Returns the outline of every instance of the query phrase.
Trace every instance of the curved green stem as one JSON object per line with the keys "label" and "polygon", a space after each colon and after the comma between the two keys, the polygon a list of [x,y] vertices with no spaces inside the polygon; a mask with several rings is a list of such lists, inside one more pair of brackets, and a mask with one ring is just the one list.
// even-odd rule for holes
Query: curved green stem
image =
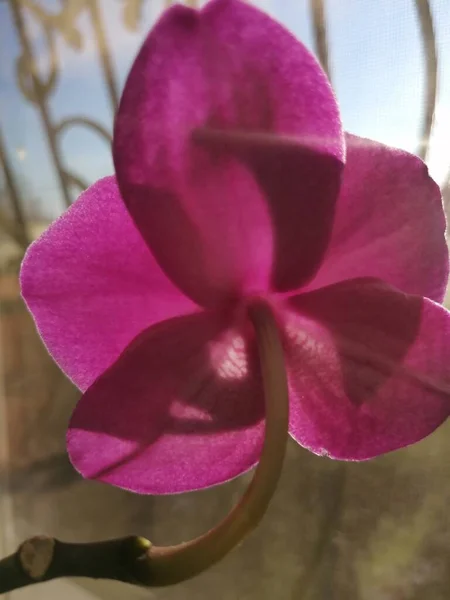
{"label": "curved green stem", "polygon": [[181,545],[170,547],[151,547],[148,552],[149,562],[144,571],[148,568],[149,584],[154,585],[168,585],[190,578],[206,569],[221,559],[241,541],[243,537],[256,527],[265,513],[278,482],[286,450],[288,423],[288,393],[282,346],[272,312],[268,305],[259,301],[252,304],[248,311],[256,331],[264,386],[266,409],[266,427],[264,444],[260,460],[253,479],[241,501],[221,523],[203,536]]}

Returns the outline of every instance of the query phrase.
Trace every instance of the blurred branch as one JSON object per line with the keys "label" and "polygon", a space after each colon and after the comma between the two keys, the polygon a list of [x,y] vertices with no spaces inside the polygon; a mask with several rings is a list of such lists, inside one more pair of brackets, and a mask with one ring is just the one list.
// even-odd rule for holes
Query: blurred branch
{"label": "blurred branch", "polygon": [[19,230],[11,220],[6,217],[0,208],[0,229],[8,235],[12,239],[24,250],[28,247],[28,241],[23,237],[23,233]]}
{"label": "blurred branch", "polygon": [[124,24],[127,29],[131,31],[137,31],[139,23],[142,17],[142,8],[143,0],[125,0],[125,5],[123,11],[123,18]]}
{"label": "blurred branch", "polygon": [[436,39],[432,15],[429,0],[415,0],[416,7],[419,19],[425,62],[425,84],[426,88],[425,92],[421,136],[417,153],[424,161],[427,158],[434,119],[437,97],[438,75],[438,61]]}
{"label": "blurred branch", "polygon": [[50,34],[50,26],[46,21],[44,28],[48,50],[51,58],[50,75],[45,79],[40,76],[30,37],[26,23],[24,7],[27,5],[20,0],[8,0],[15,27],[21,44],[22,54],[17,63],[17,77],[19,85],[27,98],[35,104],[38,109],[45,130],[51,156],[55,165],[61,191],[67,207],[72,203],[62,175],[62,162],[52,124],[48,98],[55,86],[57,73],[56,60],[53,38]]}
{"label": "blurred branch", "polygon": [[97,123],[92,119],[85,117],[79,116],[81,117],[72,117],[64,119],[55,127],[55,132],[58,134],[62,133],[65,129],[75,126],[83,126],[95,130],[99,135],[105,139],[108,144],[112,144],[112,137],[110,133],[104,127]]}
{"label": "blurred branch", "polygon": [[331,83],[331,75],[329,62],[328,49],[327,28],[326,23],[325,0],[310,0],[313,19],[314,38],[316,51],[319,60]]}
{"label": "blurred branch", "polygon": [[[63,198],[67,207],[71,205],[70,183],[81,187],[81,179],[73,175],[68,176],[69,171],[64,164],[64,158],[61,152],[59,136],[66,128],[76,125],[88,126],[110,143],[112,137],[105,128],[91,119],[77,116],[65,119],[58,124],[53,121],[50,99],[57,86],[61,68],[60,56],[57,51],[57,36],[61,35],[66,43],[76,50],[82,50],[85,41],[78,23],[83,14],[87,14],[92,26],[102,73],[113,111],[117,110],[119,99],[118,85],[100,6],[98,0],[66,0],[60,3],[59,9],[52,11],[45,3],[34,0],[8,0],[13,23],[20,42],[21,52],[16,64],[16,74],[17,84],[24,97],[35,106],[39,113]],[[123,17],[126,26],[135,28],[139,20],[143,0],[123,0],[125,3]],[[30,32],[30,21],[41,28],[44,51],[40,50],[39,55],[44,55],[49,65],[46,73],[40,68],[33,37]],[[87,187],[83,181],[83,188]]]}
{"label": "blurred branch", "polygon": [[87,4],[91,15],[91,20],[95,35],[100,60],[113,111],[115,113],[117,110],[119,102],[119,96],[118,87],[114,70],[107,40],[98,0],[92,0]]}
{"label": "blurred branch", "polygon": [[[200,8],[199,1],[200,0],[186,0],[185,4],[190,7],[193,8]],[[168,8],[174,5],[176,0],[165,0],[164,7],[164,8]]]}
{"label": "blurred branch", "polygon": [[19,246],[25,249],[29,245],[29,240],[20,196],[19,187],[16,181],[14,173],[7,156],[2,136],[0,131],[0,161],[4,174],[9,198],[11,202],[12,208],[14,214],[15,222],[11,224],[4,214],[0,211],[0,227],[17,242]]}
{"label": "blurred branch", "polygon": [[[45,7],[33,0],[13,0],[21,3],[41,24],[46,29],[50,32],[52,29],[56,29],[61,33],[67,44],[76,50],[81,50],[83,43],[83,39],[80,31],[76,24],[80,14],[82,13],[86,5],[89,0],[66,0],[62,2],[60,11],[55,13],[50,12],[47,7]],[[53,65],[56,65],[56,56]]]}
{"label": "blurred branch", "polygon": [[84,180],[80,177],[74,174],[64,171],[64,175],[66,182],[68,186],[73,185],[75,185],[79,190],[81,192],[85,191],[89,186],[88,182]]}

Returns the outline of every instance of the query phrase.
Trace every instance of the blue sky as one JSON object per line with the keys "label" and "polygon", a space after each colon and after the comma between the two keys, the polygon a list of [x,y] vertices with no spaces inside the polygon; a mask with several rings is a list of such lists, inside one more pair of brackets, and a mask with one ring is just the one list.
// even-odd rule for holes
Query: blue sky
{"label": "blue sky", "polygon": [[[344,125],[347,130],[413,151],[418,147],[424,92],[424,68],[415,3],[410,0],[327,0],[327,10],[332,77],[340,105]],[[9,156],[20,181],[24,195],[43,214],[50,218],[57,216],[64,208],[38,112],[19,92],[15,76],[15,62],[21,51],[7,3],[1,2],[0,7],[0,115],[2,132],[7,142]],[[57,37],[57,50],[61,66],[60,79],[49,103],[53,121],[76,115],[92,118],[111,130],[112,110],[105,89],[88,18],[84,13],[77,22],[86,44],[81,52],[70,49],[61,37]],[[441,183],[450,166],[450,13],[447,0],[431,0],[437,33],[440,63],[440,89],[435,131],[430,151],[429,164],[432,175]],[[116,0],[100,0],[102,12],[120,88],[143,38],[160,10],[160,0],[145,0],[143,15],[138,31],[128,32],[121,21],[123,3]],[[96,135],[82,128],[74,128],[62,138],[61,146],[65,162],[72,171],[90,182],[112,172],[110,152],[106,143]],[[314,50],[308,0],[260,0],[255,2],[286,24],[310,49]],[[29,24],[41,73],[49,71],[42,29],[30,20]],[[58,9],[59,3],[55,0],[39,0],[49,11]]]}

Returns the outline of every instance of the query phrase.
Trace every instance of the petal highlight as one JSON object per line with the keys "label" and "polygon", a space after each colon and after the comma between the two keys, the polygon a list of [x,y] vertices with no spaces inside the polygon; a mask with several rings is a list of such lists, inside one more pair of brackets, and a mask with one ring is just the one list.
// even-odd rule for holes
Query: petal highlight
{"label": "petal highlight", "polygon": [[79,198],[27,251],[20,274],[22,294],[48,350],[58,364],[80,389],[84,390],[108,367],[112,364],[135,336],[153,323],[182,314],[193,312],[197,307],[170,282],[157,264],[133,223],[123,203],[114,177],[108,177],[97,182],[82,194]]}
{"label": "petal highlight", "polygon": [[114,365],[101,376],[86,392],[74,411],[67,436],[70,459],[83,476],[100,480],[138,493],[151,494],[177,493],[203,488],[224,482],[251,468],[258,461],[264,437],[264,404],[261,379],[253,341],[247,342],[242,330],[230,330],[219,316],[205,312],[170,320],[151,327],[135,339]]}
{"label": "petal highlight", "polygon": [[450,380],[448,368],[450,357],[450,313],[428,299],[405,295],[377,279],[354,279],[290,299],[285,313],[286,349],[292,392],[290,433],[299,443],[317,453],[340,459],[363,460],[415,443],[435,430],[447,417],[450,411]]}
{"label": "petal highlight", "polygon": [[[326,246],[332,218],[332,207],[337,193],[344,151],[343,139],[337,106],[328,81],[313,56],[283,27],[255,8],[239,0],[212,0],[200,13],[179,5],[168,10],[147,38],[134,64],[127,81],[116,120],[113,151],[119,185],[130,213],[166,273],[195,301],[206,306],[214,306],[224,298],[268,289],[271,279],[276,290],[295,287],[314,273]],[[221,141],[192,139],[194,131],[205,130],[262,134],[276,140],[270,146],[246,143],[246,151]],[[293,222],[304,219],[308,242],[299,244],[298,223],[295,232]],[[306,253],[311,227],[317,231],[313,247]],[[285,252],[283,245],[289,244],[290,254]]]}
{"label": "petal highlight", "polygon": [[379,143],[347,134],[347,158],[340,194],[337,204],[333,231],[326,258],[317,276],[309,287],[317,288],[350,278],[362,276],[377,277],[406,292],[428,297],[438,302],[443,300],[448,278],[449,259],[445,236],[446,222],[439,188],[429,175],[426,165],[417,157],[404,151],[390,148]]}

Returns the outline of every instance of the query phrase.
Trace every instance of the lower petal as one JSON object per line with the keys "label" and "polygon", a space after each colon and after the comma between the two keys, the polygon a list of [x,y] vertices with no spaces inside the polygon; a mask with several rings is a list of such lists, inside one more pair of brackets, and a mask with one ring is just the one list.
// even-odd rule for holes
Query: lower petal
{"label": "lower petal", "polygon": [[447,417],[450,411],[450,313],[430,300],[417,296],[408,296],[376,279],[355,279],[292,298],[288,301],[284,315],[285,340],[292,398],[290,422],[291,435],[302,445],[317,453],[339,459],[364,460],[415,443],[435,430]]}
{"label": "lower petal", "polygon": [[138,493],[159,494],[184,492],[203,488],[224,482],[246,471],[257,463],[262,447],[264,432],[264,403],[256,351],[251,341],[247,341],[241,328],[231,329],[216,315],[199,313],[166,321],[148,329],[135,339],[114,365],[89,388],[74,411],[67,438],[70,459],[83,476],[103,481]]}

